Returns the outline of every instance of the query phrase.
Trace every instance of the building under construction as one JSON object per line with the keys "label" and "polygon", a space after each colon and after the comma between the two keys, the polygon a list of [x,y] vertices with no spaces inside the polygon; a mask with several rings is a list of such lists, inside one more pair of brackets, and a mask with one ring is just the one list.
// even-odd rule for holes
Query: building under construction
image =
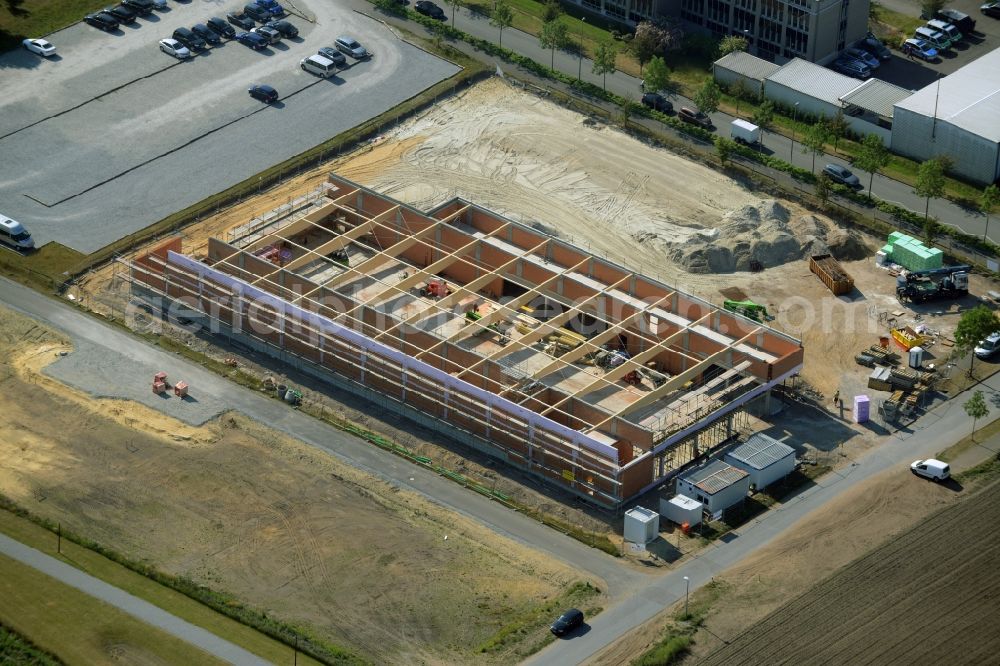
{"label": "building under construction", "polygon": [[263,350],[296,367],[373,400],[612,510],[674,475],[680,468],[733,436],[750,402],[767,403],[771,388],[800,371],[804,351],[799,341],[458,198],[425,213],[331,174],[319,198],[299,210],[233,229],[225,240],[210,238],[206,256],[186,256],[179,238],[133,260],[129,273],[135,296],[184,304],[194,319]]}

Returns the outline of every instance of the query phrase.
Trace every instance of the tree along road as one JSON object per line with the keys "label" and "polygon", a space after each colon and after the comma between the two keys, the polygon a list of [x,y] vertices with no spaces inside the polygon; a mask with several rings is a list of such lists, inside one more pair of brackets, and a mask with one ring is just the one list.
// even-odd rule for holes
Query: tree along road
{"label": "tree along road", "polygon": [[[717,542],[701,554],[647,585],[640,591],[595,617],[586,633],[555,642],[527,660],[525,664],[563,665],[580,664],[619,637],[685,597],[686,589],[685,575],[689,578],[692,592],[802,520],[808,520],[809,514],[843,493],[878,474],[926,457],[932,457],[968,433],[971,422],[962,406],[965,394],[940,404],[915,423],[889,437],[883,444],[861,456],[847,467],[823,476],[811,487],[784,504],[767,512],[757,519],[735,530],[733,539],[725,543]],[[1000,373],[994,375],[972,388],[995,394],[1000,388]],[[990,455],[992,446],[980,450],[981,458]],[[913,483],[927,483],[922,479],[914,478]],[[970,465],[979,460],[968,460]]]}
{"label": "tree along road", "polygon": [[[610,599],[609,608],[594,619],[587,634],[565,641],[558,641],[528,661],[537,664],[577,664],[681,598],[685,590],[683,576],[689,576],[692,591],[760,547],[828,501],[874,475],[918,458],[931,456],[965,433],[969,420],[957,398],[938,405],[916,423],[900,431],[844,469],[819,479],[815,485],[790,501],[735,531],[733,539],[726,543],[717,542],[692,559],[663,575],[633,571],[604,553],[588,547],[537,522],[433,473],[254,391],[239,386],[191,362],[150,345],[50,297],[0,278],[0,299],[17,310],[60,329],[74,339],[91,341],[90,353],[122,355],[138,362],[165,368],[173,376],[184,376],[196,391],[225,399],[231,407],[393,484],[420,493],[435,502],[479,522],[501,534],[549,554],[605,582]],[[1000,375],[995,375],[976,387],[996,392],[1000,387]]]}
{"label": "tree along road", "polygon": [[[986,217],[977,210],[968,210],[947,199],[935,199],[930,202],[929,214],[941,223],[981,238],[986,230]],[[926,200],[914,193],[911,185],[877,174],[872,189],[873,195],[888,202],[893,202],[920,214],[924,212]],[[813,154],[805,154],[798,138],[767,132],[764,138],[765,152],[801,168],[812,169]],[[503,30],[501,43],[504,47],[546,66],[552,61],[550,51],[541,47],[537,37],[511,27]],[[604,86],[604,77],[592,73],[593,61],[557,49],[555,55],[555,69],[569,76],[600,86]],[[468,34],[494,43],[498,42],[499,30],[490,24],[489,17],[473,13],[463,7],[456,9],[455,27]],[[640,79],[616,70],[606,76],[606,90],[637,102],[641,99]],[[348,4],[357,10],[377,17],[390,24],[431,37],[430,33],[420,24],[387,14],[381,14],[364,0],[347,0]],[[816,157],[816,169],[820,171],[827,162],[850,167],[866,187],[869,181],[869,173],[853,167],[842,157],[824,153]],[[735,117],[721,112],[710,114],[719,135],[729,137],[729,124]],[[498,67],[512,69],[516,66],[473,50],[463,43],[454,43],[456,47],[480,60],[487,59],[496,63]],[[675,108],[696,106],[690,99],[676,94],[668,94]],[[990,240],[1000,241],[1000,224],[995,224]],[[539,80],[540,85],[562,88],[561,84],[551,80]],[[642,119],[644,125],[657,125],[660,132],[665,128],[659,122]],[[703,152],[714,152],[714,147],[700,147]],[[604,102],[591,101],[606,107]],[[522,70],[519,76],[528,74]]]}
{"label": "tree along road", "polygon": [[534,520],[439,476],[430,470],[410,462],[291,408],[287,404],[238,385],[174,354],[166,352],[59,301],[0,277],[0,301],[21,312],[63,331],[75,341],[87,340],[86,353],[123,356],[141,364],[163,368],[171,376],[183,376],[192,388],[192,396],[211,396],[232,408],[395,485],[416,492],[445,507],[478,521],[495,531],[533,548],[539,549],[603,581],[613,595],[631,589],[649,577],[645,574],[628,570],[612,557],[547,527]]}
{"label": "tree along road", "polygon": [[59,581],[77,589],[134,617],[197,647],[222,660],[242,666],[265,666],[271,663],[238,646],[169,613],[156,606],[41,552],[0,533],[0,552]]}

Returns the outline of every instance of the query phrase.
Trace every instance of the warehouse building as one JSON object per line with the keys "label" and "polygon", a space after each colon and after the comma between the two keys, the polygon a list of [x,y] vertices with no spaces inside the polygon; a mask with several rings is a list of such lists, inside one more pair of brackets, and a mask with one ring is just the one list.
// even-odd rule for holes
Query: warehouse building
{"label": "warehouse building", "polygon": [[893,152],[921,161],[947,155],[953,162],[951,173],[981,184],[989,184],[1000,178],[1000,49],[995,49],[951,74],[924,88],[895,105],[891,144]]}
{"label": "warehouse building", "polygon": [[764,94],[766,98],[801,117],[834,117],[843,107],[842,98],[861,86],[862,82],[829,69],[801,59],[794,59],[766,78],[764,85]]}
{"label": "warehouse building", "polygon": [[715,518],[719,517],[725,510],[744,501],[749,492],[750,478],[748,473],[721,460],[713,460],[706,465],[684,473],[677,478],[676,485],[677,494],[691,498],[701,503],[707,512]]}
{"label": "warehouse building", "polygon": [[713,75],[716,82],[726,90],[732,91],[739,86],[755,97],[761,97],[763,93],[765,80],[780,69],[780,66],[742,51],[735,51],[724,56],[713,63]]}
{"label": "warehouse building", "polygon": [[277,358],[290,367],[307,372],[607,508],[619,509],[625,502],[675,476],[683,466],[730,440],[747,421],[747,409],[769,412],[770,389],[800,371],[803,351],[799,341],[458,198],[425,213],[331,174],[321,196],[305,208],[232,229],[225,239],[210,238],[204,256],[185,255],[182,240],[175,238],[128,264],[133,295],[161,307],[185,307],[185,317]]}
{"label": "warehouse building", "polygon": [[796,466],[795,453],[794,449],[781,442],[761,433],[755,433],[748,438],[746,442],[734,448],[725,455],[725,461],[749,474],[749,483],[756,490],[761,490],[791,474]]}

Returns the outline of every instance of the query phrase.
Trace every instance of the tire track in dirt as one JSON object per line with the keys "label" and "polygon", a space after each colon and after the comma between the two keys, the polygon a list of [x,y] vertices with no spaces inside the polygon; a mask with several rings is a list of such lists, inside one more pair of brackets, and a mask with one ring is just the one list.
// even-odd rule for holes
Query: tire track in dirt
{"label": "tire track in dirt", "polygon": [[943,510],[888,543],[852,563],[782,607],[703,660],[702,664],[892,663],[943,663],[960,655],[967,664],[971,646],[976,654],[995,655],[1000,645],[1000,482]]}

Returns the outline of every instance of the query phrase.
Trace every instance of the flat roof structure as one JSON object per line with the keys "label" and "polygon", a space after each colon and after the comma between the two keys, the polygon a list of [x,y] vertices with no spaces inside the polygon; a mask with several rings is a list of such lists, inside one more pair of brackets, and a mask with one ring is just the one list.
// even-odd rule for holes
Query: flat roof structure
{"label": "flat roof structure", "polygon": [[766,435],[755,433],[749,437],[745,443],[734,448],[727,456],[744,464],[748,467],[753,469],[762,470],[783,460],[790,455],[794,456],[795,450],[791,447]]}
{"label": "flat roof structure", "polygon": [[743,51],[734,51],[713,62],[714,67],[720,67],[749,78],[762,81],[779,70],[781,66]]}
{"label": "flat roof structure", "polygon": [[914,94],[912,91],[872,77],[850,92],[840,98],[845,105],[856,107],[870,112],[883,118],[892,119],[894,106]]}
{"label": "flat roof structure", "polygon": [[748,473],[720,460],[714,460],[703,467],[694,470],[681,477],[707,495],[714,495],[728,488],[748,476]]}
{"label": "flat roof structure", "polygon": [[1000,49],[995,49],[946,76],[930,84],[895,105],[900,108],[928,117],[936,117],[970,133],[996,143],[1000,143],[1000,57]]}
{"label": "flat roof structure", "polygon": [[613,508],[667,478],[691,458],[667,452],[800,370],[803,349],[797,340],[458,198],[425,213],[331,174],[320,198],[312,205],[266,223],[244,225],[226,239],[210,238],[205,257],[186,256],[178,238],[133,261],[130,274],[136,293],[166,295],[315,374],[330,375],[368,397],[390,398],[409,415],[602,505]]}

